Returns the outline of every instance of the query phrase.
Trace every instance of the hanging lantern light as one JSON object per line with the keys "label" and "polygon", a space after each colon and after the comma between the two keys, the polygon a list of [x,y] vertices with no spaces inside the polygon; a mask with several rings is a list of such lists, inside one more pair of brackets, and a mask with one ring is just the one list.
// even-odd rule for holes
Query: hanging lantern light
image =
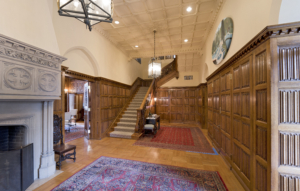
{"label": "hanging lantern light", "polygon": [[156,30],[152,31],[154,32],[154,57],[150,59],[148,66],[148,77],[151,78],[156,78],[160,76],[161,74],[161,62],[157,60],[157,58],[155,56],[155,38]]}
{"label": "hanging lantern light", "polygon": [[90,31],[92,30],[92,26],[96,24],[101,22],[105,22],[112,23],[113,19],[112,18],[113,9],[112,0],[57,0],[59,10],[58,12],[60,16],[72,17],[77,19],[86,24]]}

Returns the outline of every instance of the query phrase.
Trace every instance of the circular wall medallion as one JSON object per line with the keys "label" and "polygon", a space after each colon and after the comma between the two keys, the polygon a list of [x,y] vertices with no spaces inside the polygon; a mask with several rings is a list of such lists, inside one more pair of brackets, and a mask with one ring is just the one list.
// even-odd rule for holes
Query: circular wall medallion
{"label": "circular wall medallion", "polygon": [[57,86],[57,81],[55,77],[54,75],[53,77],[53,75],[49,73],[44,73],[46,74],[41,75],[39,79],[39,85],[42,90],[49,92],[51,92],[55,90]]}
{"label": "circular wall medallion", "polygon": [[14,68],[12,68],[7,71],[6,70],[5,76],[4,78],[7,85],[14,89],[21,90],[23,90],[28,88],[31,86],[32,80],[31,74],[26,70],[22,68],[16,67]]}
{"label": "circular wall medallion", "polygon": [[230,17],[226,17],[228,18],[223,19],[219,25],[215,34],[215,36],[214,40],[212,44],[212,57],[213,63],[217,65],[218,64],[225,58],[230,47],[233,35],[233,21]]}

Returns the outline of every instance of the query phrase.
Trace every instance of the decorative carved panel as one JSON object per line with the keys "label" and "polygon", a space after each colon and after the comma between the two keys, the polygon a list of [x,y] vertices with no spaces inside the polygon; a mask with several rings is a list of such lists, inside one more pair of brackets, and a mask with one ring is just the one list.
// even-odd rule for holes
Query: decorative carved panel
{"label": "decorative carved panel", "polygon": [[240,82],[241,84],[240,79],[240,67],[237,67],[233,69],[233,89],[239,89],[240,87]]}
{"label": "decorative carved panel", "polygon": [[256,129],[256,154],[266,160],[267,160],[267,129],[263,127],[257,126]]}
{"label": "decorative carved panel", "polygon": [[266,56],[266,52],[263,52],[256,56],[255,67],[255,74],[256,84],[262,84],[267,82],[267,65]]}
{"label": "decorative carved panel", "polygon": [[299,124],[300,122],[300,91],[298,90],[280,90],[280,104],[279,108],[280,114],[280,122],[283,123],[294,123]]}
{"label": "decorative carved panel", "polygon": [[242,137],[242,128],[241,130],[242,125],[241,121],[237,119],[233,119],[233,136],[236,140],[241,141]]}
{"label": "decorative carved panel", "polygon": [[280,160],[280,164],[283,165],[295,166],[299,167],[300,165],[300,133],[289,133],[281,132],[280,135],[280,156],[281,156]]}
{"label": "decorative carved panel", "polygon": [[233,94],[233,114],[240,115],[240,110],[241,106],[240,105],[240,93],[237,93]]}
{"label": "decorative carved panel", "polygon": [[256,173],[255,184],[255,188],[259,191],[267,191],[267,170],[264,166],[259,163],[256,163]]}
{"label": "decorative carved panel", "polygon": [[249,64],[250,66],[249,62],[247,62],[241,65],[241,72],[242,70],[241,74],[242,72],[241,79],[242,86],[243,88],[245,87],[249,87],[250,85],[250,69]]}
{"label": "decorative carved panel", "polygon": [[248,92],[243,92],[242,94],[241,92],[242,102],[241,100],[242,106],[242,112],[241,112],[243,117],[250,118],[250,93]]}
{"label": "decorative carved panel", "polygon": [[263,121],[267,122],[267,90],[265,89],[263,90],[258,90],[256,93],[256,105],[257,111],[256,109],[257,116],[257,120]]}
{"label": "decorative carved panel", "polygon": [[280,179],[279,177],[280,185],[280,190],[285,191],[299,191],[300,189],[300,177],[297,175],[280,174]]}
{"label": "decorative carved panel", "polygon": [[289,81],[300,80],[300,51],[299,47],[296,47],[292,48],[280,48],[279,51],[279,57],[280,77],[280,81]]}
{"label": "decorative carved panel", "polygon": [[244,123],[243,121],[242,126],[242,144],[248,148],[249,150],[250,148],[250,138],[251,134],[250,129],[250,124]]}

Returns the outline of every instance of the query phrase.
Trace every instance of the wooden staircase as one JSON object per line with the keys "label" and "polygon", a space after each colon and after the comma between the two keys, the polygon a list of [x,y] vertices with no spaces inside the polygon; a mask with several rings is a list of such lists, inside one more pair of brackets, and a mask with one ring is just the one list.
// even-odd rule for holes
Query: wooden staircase
{"label": "wooden staircase", "polygon": [[172,62],[163,68],[162,69],[161,76],[156,79],[156,88],[161,86],[172,79],[176,77],[177,79],[179,78],[178,65],[178,58],[176,55],[176,57],[173,62]]}
{"label": "wooden staircase", "polygon": [[125,138],[130,139],[134,137],[136,127],[137,115],[137,111],[140,107],[149,88],[150,87],[140,87],[139,89],[132,100],[118,120],[117,119],[114,125],[115,127],[111,130],[114,130],[108,133],[109,137]]}

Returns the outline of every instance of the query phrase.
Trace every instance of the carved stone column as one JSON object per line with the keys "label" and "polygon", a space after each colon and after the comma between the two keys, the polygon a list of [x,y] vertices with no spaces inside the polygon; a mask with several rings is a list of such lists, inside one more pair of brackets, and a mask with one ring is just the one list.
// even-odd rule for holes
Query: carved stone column
{"label": "carved stone column", "polygon": [[42,147],[41,164],[39,170],[39,178],[46,178],[54,174],[56,169],[56,164],[54,159],[53,142],[53,101],[46,101],[44,102],[43,103],[43,111],[42,118],[43,116],[42,123]]}

